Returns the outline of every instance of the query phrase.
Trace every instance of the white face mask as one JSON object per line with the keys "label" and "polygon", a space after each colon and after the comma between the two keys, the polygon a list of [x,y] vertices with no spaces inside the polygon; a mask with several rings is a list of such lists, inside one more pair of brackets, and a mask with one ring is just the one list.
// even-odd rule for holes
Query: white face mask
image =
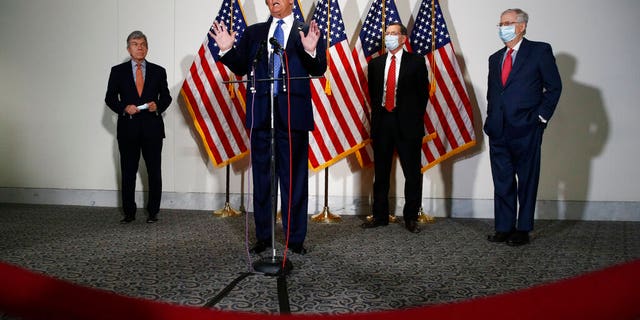
{"label": "white face mask", "polygon": [[512,40],[516,37],[515,25],[512,25],[508,26],[501,26],[499,29],[499,35],[501,39],[504,43],[506,43]]}
{"label": "white face mask", "polygon": [[385,37],[385,44],[386,48],[390,51],[392,51],[399,47],[399,36],[397,35],[388,35],[386,36]]}

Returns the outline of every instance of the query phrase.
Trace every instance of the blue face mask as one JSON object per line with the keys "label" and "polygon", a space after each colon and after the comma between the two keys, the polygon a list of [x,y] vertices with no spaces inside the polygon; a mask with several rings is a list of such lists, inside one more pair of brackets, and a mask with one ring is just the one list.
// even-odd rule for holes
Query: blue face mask
{"label": "blue face mask", "polygon": [[399,36],[397,35],[388,35],[386,36],[385,37],[385,44],[386,48],[390,51],[392,51],[399,47]]}
{"label": "blue face mask", "polygon": [[516,37],[515,25],[512,25],[508,26],[501,26],[499,29],[499,35],[501,40],[505,43],[506,43],[512,40]]}

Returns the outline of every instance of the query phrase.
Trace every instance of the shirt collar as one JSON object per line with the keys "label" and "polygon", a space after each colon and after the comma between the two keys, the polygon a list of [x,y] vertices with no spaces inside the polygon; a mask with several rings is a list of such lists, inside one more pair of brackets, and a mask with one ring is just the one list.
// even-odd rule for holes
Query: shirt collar
{"label": "shirt collar", "polygon": [[[136,68],[137,66],[137,64],[135,60],[131,59],[131,64],[133,68]],[[146,60],[143,60],[141,64],[141,68],[146,68]]]}
{"label": "shirt collar", "polygon": [[291,14],[281,19],[273,17],[272,21],[272,25],[278,24],[277,23],[278,20],[283,20],[285,25],[289,28],[293,25],[294,18],[293,11]]}
{"label": "shirt collar", "polygon": [[390,52],[387,53],[387,60],[390,61],[392,56],[395,56],[398,61],[402,56],[404,52],[404,49],[397,52],[395,53],[397,54],[393,54]]}
{"label": "shirt collar", "polygon": [[[522,40],[521,38],[519,42],[518,40],[518,42],[513,48],[513,50],[517,52],[517,50],[518,52],[523,40],[523,37]],[[509,50],[508,46],[507,48],[507,52]]]}

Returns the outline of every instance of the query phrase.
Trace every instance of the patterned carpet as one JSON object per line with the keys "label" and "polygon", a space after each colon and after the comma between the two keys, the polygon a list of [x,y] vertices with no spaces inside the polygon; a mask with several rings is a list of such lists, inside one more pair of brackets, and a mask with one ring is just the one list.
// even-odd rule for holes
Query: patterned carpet
{"label": "patterned carpet", "polygon": [[[486,235],[492,232],[494,221],[483,219],[437,219],[435,223],[422,226],[423,231],[417,235],[409,233],[399,224],[368,230],[360,229],[363,217],[343,216],[343,222],[336,224],[321,224],[310,222],[306,246],[309,251],[307,255],[288,254],[295,268],[286,280],[291,313],[342,313],[386,310],[461,300],[512,291],[558,280],[640,258],[640,222],[554,221],[537,221],[531,244],[515,248],[486,241]],[[261,257],[246,254],[245,221],[250,220],[249,239],[253,243],[253,217],[215,218],[210,212],[169,210],[162,211],[157,224],[146,224],[142,215],[130,225],[119,225],[120,216],[118,208],[0,204],[0,260],[68,281],[125,295],[192,306],[203,306],[244,272],[252,271],[251,263]],[[277,278],[260,275],[252,275],[245,278],[213,307],[218,309],[270,313],[279,313]],[[284,242],[280,228],[277,233],[279,254]]]}

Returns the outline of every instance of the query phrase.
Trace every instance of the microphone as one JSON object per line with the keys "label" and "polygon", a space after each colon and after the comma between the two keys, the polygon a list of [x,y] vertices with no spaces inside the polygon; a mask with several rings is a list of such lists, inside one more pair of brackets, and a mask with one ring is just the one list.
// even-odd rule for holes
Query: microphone
{"label": "microphone", "polygon": [[249,74],[249,81],[250,85],[249,89],[251,93],[255,93],[256,92],[255,85],[255,71],[257,64],[260,59],[262,55],[262,52],[265,51],[266,47],[266,40],[262,40],[264,41],[261,41],[259,46],[255,54],[254,58],[252,62],[252,66],[251,70]]}
{"label": "microphone", "polygon": [[273,47],[276,52],[279,52],[283,50],[283,49],[281,45],[275,37],[271,37],[269,40],[269,42]]}
{"label": "microphone", "polygon": [[[279,55],[284,67],[284,61],[282,57],[282,54],[284,51],[281,45],[275,37],[271,37],[268,42],[273,46],[274,54],[275,54]],[[282,67],[282,79],[283,79],[282,83],[283,91],[286,92],[286,82],[284,81],[286,74],[286,68]]]}
{"label": "microphone", "polygon": [[266,44],[266,40],[262,40],[264,41],[261,41],[257,51],[256,52],[253,61],[253,65],[255,66],[260,59],[263,51],[265,50]]}

